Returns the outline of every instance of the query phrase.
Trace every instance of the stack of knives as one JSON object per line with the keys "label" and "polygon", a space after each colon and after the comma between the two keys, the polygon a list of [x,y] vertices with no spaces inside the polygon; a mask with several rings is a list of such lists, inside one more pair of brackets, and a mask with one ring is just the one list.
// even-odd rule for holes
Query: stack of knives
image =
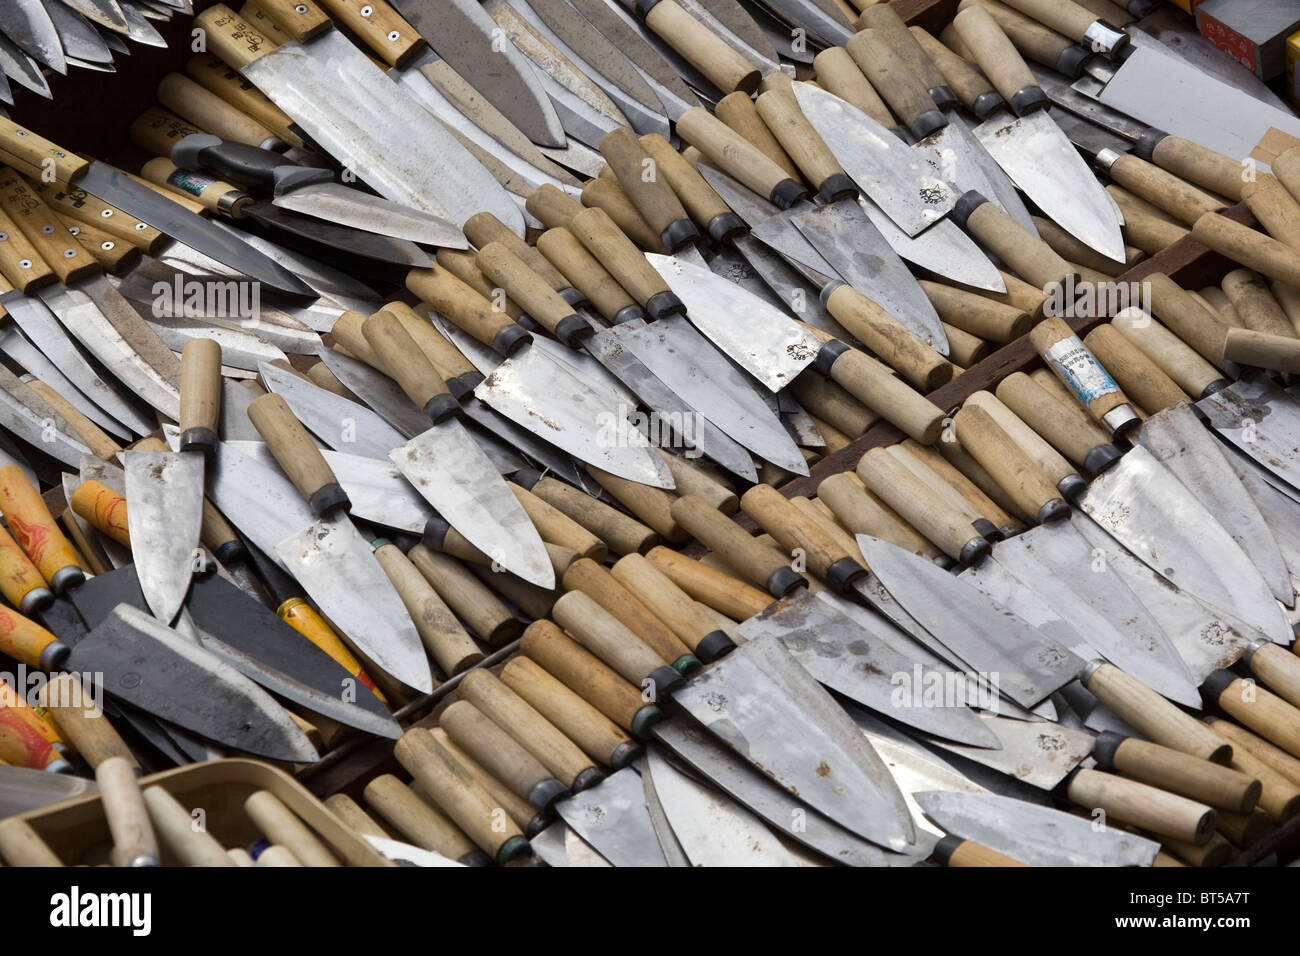
{"label": "stack of knives", "polygon": [[[375,0],[251,0],[198,13],[205,49],[163,80],[128,135],[145,160],[129,170],[84,157],[0,117],[0,581],[3,651],[24,678],[0,681],[1,814],[12,817],[85,790],[88,769],[108,778],[244,754],[313,774],[380,754],[329,807],[388,858],[425,865],[1216,865],[1258,847],[1300,813],[1300,661],[1292,650],[1300,569],[1300,400],[1300,123],[1273,97],[1218,63],[1145,3],[966,0],[940,36],[907,24],[893,5],[806,0]],[[0,58],[88,65],[79,23],[137,19],[147,3],[22,4],[0,17]],[[1192,237],[1231,261],[1220,283],[1188,291],[1161,269],[1161,251]],[[1004,345],[1025,341],[1041,361],[965,389],[960,376]],[[1213,104],[1213,125],[1162,100],[1165,85]],[[373,770],[391,752],[405,776]]]}

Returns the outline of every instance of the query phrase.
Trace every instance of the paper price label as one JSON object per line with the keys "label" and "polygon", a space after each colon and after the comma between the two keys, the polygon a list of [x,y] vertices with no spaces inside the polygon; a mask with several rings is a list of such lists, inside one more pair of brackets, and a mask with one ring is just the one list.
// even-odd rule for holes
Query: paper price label
{"label": "paper price label", "polygon": [[1094,399],[1120,390],[1116,382],[1077,336],[1072,336],[1057,342],[1048,349],[1044,357],[1057,375],[1085,405],[1090,404]]}

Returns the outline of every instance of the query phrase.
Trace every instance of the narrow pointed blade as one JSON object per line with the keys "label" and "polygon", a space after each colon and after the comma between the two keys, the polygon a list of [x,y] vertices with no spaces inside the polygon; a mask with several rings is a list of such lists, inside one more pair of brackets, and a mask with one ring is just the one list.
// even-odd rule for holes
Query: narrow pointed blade
{"label": "narrow pointed blade", "polygon": [[[0,366],[0,425],[11,434],[20,438],[66,465],[76,467],[82,456],[90,451],[80,440],[72,435],[66,423],[51,409],[48,414],[38,412],[33,408],[41,408],[36,402],[44,403],[33,390],[14,376],[6,367]],[[55,423],[55,428],[46,428],[49,422]]]}
{"label": "narrow pointed blade", "polygon": [[97,787],[93,781],[78,777],[17,766],[1,765],[0,770],[0,814],[6,817],[24,813],[66,800],[72,799],[96,791]]}
{"label": "narrow pointed blade", "polygon": [[654,781],[643,763],[639,768],[646,806],[660,846],[669,867],[687,867],[691,865],[668,819],[654,786]]}
{"label": "narrow pointed blade", "polygon": [[1094,739],[1091,734],[1048,720],[1023,720],[987,712],[980,718],[1001,743],[1001,748],[974,748],[933,737],[924,738],[926,742],[1044,791],[1051,791],[1092,754]]}
{"label": "narrow pointed blade", "polygon": [[468,243],[459,227],[443,218],[393,203],[368,193],[333,182],[308,185],[275,197],[272,201],[276,206],[356,229],[424,244],[457,249],[468,249]]}
{"label": "narrow pointed blade", "polygon": [[850,177],[906,234],[913,235],[934,224],[953,208],[958,196],[952,185],[940,177],[923,156],[865,113],[835,95],[797,81],[794,85],[795,95],[804,114]]}
{"label": "narrow pointed blade", "polygon": [[1221,437],[1239,449],[1293,489],[1300,488],[1300,402],[1262,376],[1237,381],[1197,402],[1197,408],[1205,414],[1210,424]]}
{"label": "narrow pointed blade", "polygon": [[1120,462],[1093,480],[1079,502],[1080,508],[1141,560],[1181,588],[1230,613],[1278,643],[1289,644],[1294,638],[1289,624],[1260,573],[1207,508],[1140,444],[1125,454]]}
{"label": "narrow pointed blade", "polygon": [[540,535],[520,503],[487,458],[458,421],[446,421],[390,451],[389,457],[415,488],[453,528],[496,563],[532,584],[548,589],[556,587],[553,568]]}
{"label": "narrow pointed blade", "polygon": [[532,66],[512,44],[499,44],[497,25],[476,0],[398,0],[395,4],[399,11],[455,70],[533,141],[546,146],[563,147],[566,136],[554,108],[541,88]]}
{"label": "narrow pointed blade", "polygon": [[324,363],[345,386],[360,398],[393,427],[407,438],[413,437],[428,428],[429,418],[409,400],[393,380],[360,361],[344,356],[333,350],[322,348],[318,354]]}
{"label": "narrow pointed blade", "polygon": [[646,257],[686,306],[688,319],[727,355],[772,392],[781,390],[815,359],[820,346],[814,337],[800,328],[791,318],[703,267],[688,264],[676,258],[652,253]]}
{"label": "narrow pointed blade", "polygon": [[692,776],[677,769],[654,743],[647,746],[645,771],[652,778],[655,790],[670,824],[692,866],[721,867],[733,866],[782,867],[798,866],[797,862],[770,830],[754,815],[722,794],[696,781]]}
{"label": "narrow pointed blade", "polygon": [[[445,218],[458,226],[478,211],[489,211],[520,236],[524,231],[524,217],[507,192],[432,115],[338,31],[330,31],[304,45],[291,40],[245,66],[242,73],[300,125],[309,136],[337,160],[353,167],[357,176],[389,200]],[[499,63],[502,57],[493,53],[492,62]]]}
{"label": "narrow pointed blade", "polygon": [[225,746],[269,758],[297,762],[313,762],[319,757],[304,733],[265,691],[206,649],[139,610],[123,604],[76,645],[68,665],[78,671],[102,674],[105,692],[159,718]]}
{"label": "narrow pointed blade", "polygon": [[1002,208],[1032,235],[1037,235],[1037,230],[1027,209],[1004,170],[995,162],[959,114],[949,113],[948,124],[918,142],[914,148],[924,151],[923,155],[934,158],[938,175],[955,186],[960,193],[975,190]]}
{"label": "narrow pointed blade", "polygon": [[807,465],[795,444],[778,419],[756,393],[742,374],[732,365],[681,316],[674,316],[649,324],[637,319],[608,330],[611,337],[633,354],[671,389],[720,430],[758,456],[797,473],[806,473]]}
{"label": "narrow pointed blade", "polygon": [[63,397],[73,407],[105,431],[124,441],[130,441],[132,436],[130,430],[114,420],[81,393],[40,350],[36,348],[13,326],[0,327],[0,351],[27,372]]}
{"label": "narrow pointed blade", "polygon": [[929,817],[950,834],[979,843],[1030,866],[1151,866],[1160,847],[1158,843],[1116,827],[1098,828],[1090,819],[990,793],[975,794],[945,791],[920,792],[915,796]]}
{"label": "narrow pointed blade", "polygon": [[1067,521],[1039,526],[996,545],[993,558],[1027,585],[1035,589],[1107,659],[1167,698],[1197,709],[1201,703],[1198,686],[1172,642],[1118,574],[1093,562],[1093,548]]}
{"label": "narrow pointed blade", "polygon": [[961,284],[997,292],[1005,292],[1005,283],[997,269],[972,239],[951,220],[945,219],[914,236],[909,236],[901,229],[875,204],[861,197],[859,203],[867,217],[901,259]]}
{"label": "narrow pointed blade", "polygon": [[798,798],[856,833],[881,846],[903,852],[915,841],[915,833],[902,796],[885,766],[834,699],[792,658],[775,637],[752,639],[675,692],[673,698],[721,740]]}
{"label": "narrow pointed blade", "polygon": [[[943,687],[954,686],[942,673],[932,672],[898,652],[857,623],[805,590],[773,605],[741,624],[737,632],[747,639],[767,635],[778,638],[796,661],[823,685],[883,715],[926,732],[974,746],[997,746],[997,739],[984,728],[979,719],[966,705],[922,700],[924,686],[937,679]],[[898,694],[901,682],[913,683],[913,697]]]}
{"label": "narrow pointed blade", "polygon": [[67,65],[63,48],[56,29],[40,0],[0,0],[0,29],[18,45],[22,50],[60,74],[67,74]]}
{"label": "narrow pointed blade", "polygon": [[666,465],[640,433],[630,427],[623,427],[628,409],[613,407],[600,395],[538,349],[528,347],[500,364],[475,390],[475,395],[507,418],[578,459],[614,475],[660,488],[674,488],[674,482]]}
{"label": "narrow pointed blade", "polygon": [[801,801],[780,784],[694,722],[681,716],[655,724],[653,731],[656,739],[708,780],[761,817],[771,828],[835,861],[850,866],[909,866],[930,852],[930,842],[923,833],[917,833],[917,843],[905,853],[894,853],[866,840]]}
{"label": "narrow pointed blade", "polygon": [[408,239],[391,237],[357,229],[307,213],[290,210],[282,205],[256,201],[247,205],[244,210],[247,217],[273,233],[278,232],[304,240],[309,244],[347,255],[355,256],[404,267],[431,268],[432,259],[427,252]]}
{"label": "narrow pointed blade", "polygon": [[607,777],[598,784],[556,804],[557,813],[576,833],[615,867],[667,867],[667,862],[661,850],[646,807],[640,778],[633,768],[627,767]]}
{"label": "narrow pointed blade", "polygon": [[0,67],[7,78],[12,79],[25,88],[47,99],[53,99],[48,83],[40,66],[4,34],[0,31]]}
{"label": "narrow pointed blade", "polygon": [[634,29],[627,24],[600,0],[570,0],[572,6],[633,63],[647,79],[671,118],[675,118],[687,109],[700,105],[699,99],[674,68]]}
{"label": "narrow pointed blade", "polygon": [[1103,255],[1118,262],[1125,261],[1124,244],[1118,216],[1108,195],[1065,135],[1043,109],[1018,118],[1005,110],[998,112],[974,131],[983,146],[1021,190],[1066,231]]}
{"label": "narrow pointed blade", "polygon": [[128,28],[127,22],[115,0],[63,0],[69,7],[88,19],[109,29],[116,32],[126,32]]}
{"label": "narrow pointed blade", "polygon": [[317,386],[299,376],[268,364],[261,364],[257,371],[268,389],[284,398],[296,417],[314,434],[336,451],[387,461],[388,452],[405,441],[406,437],[369,409],[326,389]]}
{"label": "narrow pointed blade", "polygon": [[433,689],[428,660],[417,632],[395,589],[378,563],[371,548],[346,516],[329,519],[321,519],[277,544],[275,553],[335,626],[370,662],[409,686],[426,693]]}
{"label": "narrow pointed blade", "polygon": [[126,498],[129,503],[127,519],[133,557],[142,589],[151,611],[163,623],[172,623],[185,599],[195,565],[195,552],[199,545],[203,509],[204,461],[201,455],[193,453],[130,451],[123,456],[126,478]]}
{"label": "narrow pointed blade", "polygon": [[1295,594],[1287,568],[1272,532],[1246,489],[1234,474],[1219,445],[1204,427],[1191,407],[1181,403],[1164,410],[1144,422],[1138,440],[1195,495],[1219,521],[1259,570],[1276,598],[1289,606],[1295,604]]}
{"label": "narrow pointed blade", "polygon": [[1025,707],[1032,707],[1077,676],[1085,662],[1007,610],[993,603],[983,593],[922,557],[861,533],[856,540],[869,566],[895,599],[938,639],[1012,700]]}
{"label": "narrow pointed blade", "polygon": [[792,217],[791,221],[846,282],[874,301],[934,349],[945,355],[948,351],[947,339],[937,312],[903,262],[894,252],[858,204],[850,202],[838,202],[816,207]]}

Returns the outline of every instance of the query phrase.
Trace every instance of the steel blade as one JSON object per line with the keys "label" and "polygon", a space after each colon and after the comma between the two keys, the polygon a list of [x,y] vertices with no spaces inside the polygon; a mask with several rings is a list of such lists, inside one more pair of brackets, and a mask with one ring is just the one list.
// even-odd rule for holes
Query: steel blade
{"label": "steel blade", "polygon": [[1027,721],[987,713],[980,718],[1001,743],[1001,748],[975,748],[932,737],[924,738],[927,742],[947,752],[955,754],[1041,790],[1050,792],[1092,753],[1094,739],[1091,734],[1049,721]]}
{"label": "steel blade", "polygon": [[47,99],[53,98],[41,67],[4,34],[0,31],[0,65],[6,77],[15,81],[23,87]]}
{"label": "steel blade", "polygon": [[74,647],[68,666],[78,671],[102,674],[105,692],[170,723],[227,746],[264,757],[297,762],[313,762],[319,757],[301,729],[268,694],[215,655],[138,609],[121,605]]}
{"label": "steel blade", "polygon": [[683,6],[730,45],[757,66],[764,75],[783,69],[780,56],[771,39],[747,9],[735,0],[686,0]]}
{"label": "steel blade", "polygon": [[645,771],[650,777],[673,831],[693,866],[767,866],[786,867],[799,865],[772,832],[754,815],[718,792],[698,782],[690,775],[676,768],[655,744],[647,745]]}
{"label": "steel blade", "polygon": [[[207,490],[212,501],[245,538],[274,560],[281,570],[288,570],[276,555],[275,546],[290,535],[314,522],[315,516],[292,484],[282,472],[241,451],[237,443],[223,440],[207,468]],[[260,435],[254,433],[253,441],[260,442]]]}
{"label": "steel blade", "polygon": [[457,249],[467,249],[469,244],[458,227],[445,219],[389,202],[381,198],[341,184],[331,182],[308,185],[274,197],[273,205],[367,232],[424,244]]}
{"label": "steel blade", "polygon": [[45,9],[56,31],[67,61],[71,64],[75,58],[77,65],[87,65],[93,68],[111,68],[112,53],[92,25],[70,7],[61,2],[52,2],[45,5]]}
{"label": "steel blade", "polygon": [[152,47],[164,48],[168,45],[160,33],[138,9],[127,0],[123,0],[119,5],[128,26],[127,36],[134,41]]}
{"label": "steel blade", "polygon": [[939,317],[932,304],[904,264],[858,204],[851,202],[838,202],[809,209],[792,217],[791,221],[846,282],[881,306],[907,328],[941,354],[948,355],[948,342]]}
{"label": "steel blade", "polygon": [[351,228],[318,218],[310,214],[304,215],[267,202],[252,202],[243,208],[248,218],[266,229],[292,236],[331,251],[404,267],[429,268],[432,261],[428,253],[409,240],[392,238]]}
{"label": "steel blade", "polygon": [[1040,526],[995,545],[993,558],[1012,574],[1034,589],[1108,660],[1171,700],[1195,708],[1201,705],[1198,687],[1172,642],[1121,578],[1104,565],[1097,566],[1092,545],[1066,521]]}
{"label": "steel blade", "polygon": [[827,91],[796,82],[794,88],[801,110],[835,156],[844,170],[867,196],[880,206],[901,229],[911,236],[940,220],[955,205],[957,194],[951,184],[939,176],[923,151],[915,150],[865,113]]}
{"label": "steel blade", "polygon": [[[740,625],[737,632],[746,639],[768,635],[779,639],[793,658],[823,685],[883,715],[928,733],[977,746],[997,746],[997,738],[986,731],[976,716],[963,701],[949,702],[941,695],[923,696],[926,687],[963,689],[950,678],[956,676],[932,671],[902,654],[855,621],[843,615],[805,590],[775,603]],[[911,693],[899,693],[902,685],[910,686]]]}
{"label": "steel blade", "polygon": [[[1003,209],[1033,236],[1038,235],[1033,219],[1008,175],[988,153],[974,133],[974,127],[960,111],[947,114],[950,122],[940,143],[931,144],[943,159],[947,157],[947,149],[952,149],[955,154],[964,158],[959,167],[963,172],[972,174],[972,182],[983,181],[984,187],[972,186]],[[960,188],[967,189],[960,183],[955,184]]]}
{"label": "steel blade", "polygon": [[685,305],[690,322],[734,361],[771,391],[776,392],[788,385],[816,356],[820,345],[811,334],[805,332],[790,318],[703,267],[691,265],[673,257],[650,253],[646,257]]}
{"label": "steel blade", "polygon": [[806,473],[807,465],[794,442],[776,417],[748,383],[747,379],[715,350],[686,319],[680,316],[672,316],[647,325],[642,319],[624,323],[610,330],[609,334],[642,361],[651,372],[722,431],[756,455],[797,473]]}
{"label": "steel blade", "polygon": [[581,460],[617,476],[661,488],[671,488],[675,485],[667,466],[640,433],[626,424],[626,417],[585,384],[548,357],[542,350],[528,347],[501,363],[475,390],[476,396],[507,418]]}
{"label": "steel blade", "polygon": [[1025,707],[1032,707],[1075,677],[1085,662],[1004,608],[995,604],[978,590],[923,558],[871,536],[859,534],[856,540],[868,565],[895,599],[933,635],[1011,699]]}
{"label": "steel blade", "polygon": [[386,859],[394,862],[401,866],[442,868],[443,867],[457,868],[465,865],[440,854],[403,842],[372,834],[366,833],[361,835],[370,846],[377,851]]}
{"label": "steel blade", "polygon": [[675,119],[688,109],[700,105],[700,101],[674,68],[634,29],[627,24],[600,0],[570,0],[572,6],[623,54],[647,80],[670,117]]}
{"label": "steel blade", "polygon": [[76,466],[83,454],[89,453],[90,449],[72,433],[70,426],[33,390],[0,363],[0,425],[29,444],[67,465]]}
{"label": "steel blade", "polygon": [[[949,219],[944,219],[914,236],[909,236],[901,229],[875,204],[864,198],[859,198],[859,204],[866,216],[897,255],[903,260],[962,284],[992,291],[1005,292],[1005,283],[997,269],[971,238]],[[911,288],[904,283],[904,290]]]}
{"label": "steel blade", "polygon": [[16,766],[2,765],[0,769],[0,814],[7,817],[29,812],[59,802],[76,798],[96,791],[97,787],[94,781],[73,776]]}
{"label": "steel blade", "polygon": [[667,862],[660,848],[644,801],[641,781],[635,770],[627,767],[607,777],[598,784],[556,804],[556,810],[564,822],[614,866],[638,867],[667,867]]}
{"label": "steel blade", "polygon": [[788,653],[776,638],[764,637],[749,641],[673,693],[674,698],[712,733],[803,801],[874,843],[900,852],[914,843],[915,834],[902,797],[883,763],[836,702]]}
{"label": "steel blade", "polygon": [[810,33],[821,40],[823,45],[842,45],[854,35],[854,30],[845,20],[842,11],[836,15],[811,0],[760,0],[760,4],[785,21],[805,28]]}
{"label": "steel blade", "polygon": [[124,16],[115,0],[61,0],[72,9],[93,22],[101,25],[115,32],[124,33],[129,29]]}
{"label": "steel blade", "polygon": [[1275,597],[1288,606],[1294,606],[1295,594],[1287,568],[1271,531],[1245,487],[1238,480],[1220,448],[1190,406],[1180,403],[1156,414],[1143,423],[1138,440],[1203,503],[1260,571]]}
{"label": "steel blade", "polygon": [[1018,117],[1003,109],[975,129],[974,133],[984,147],[1020,189],[1063,229],[1100,253],[1117,262],[1125,262],[1124,245],[1118,217],[1111,199],[1065,135],[1048,114],[1042,110]]}
{"label": "steel blade", "polygon": [[364,401],[378,414],[408,438],[419,434],[428,428],[429,420],[409,399],[393,381],[362,362],[340,354],[334,350],[322,348],[319,353],[323,362],[346,387]]}
{"label": "steel blade", "polygon": [[523,215],[506,192],[425,109],[340,33],[332,30],[304,45],[295,41],[283,44],[244,67],[241,72],[299,124],[308,135],[338,161],[354,170],[357,176],[389,200],[445,218],[459,226],[478,211],[490,211],[516,234],[523,235]]}
{"label": "steel blade", "polygon": [[300,376],[265,363],[258,369],[261,379],[269,390],[283,397],[296,417],[314,434],[335,450],[387,462],[388,453],[406,440],[406,436],[394,429],[381,417],[367,408],[311,383]]}
{"label": "steel blade", "polygon": [[196,563],[203,512],[204,461],[202,455],[191,453],[131,451],[124,454],[126,498],[130,504],[127,516],[132,552],[142,590],[152,612],[162,623],[169,624],[174,620],[184,601]]}
{"label": "steel blade", "polygon": [[450,525],[494,562],[532,584],[549,590],[555,587],[554,571],[542,539],[517,498],[458,421],[448,421],[436,425],[388,453],[403,475]]}
{"label": "steel blade", "polygon": [[1300,405],[1295,398],[1263,377],[1258,376],[1237,381],[1197,402],[1197,408],[1206,415],[1208,422],[1220,436],[1251,458],[1291,488],[1300,490],[1300,410]]}
{"label": "steel blade", "polygon": [[409,615],[368,544],[346,516],[320,520],[276,544],[274,551],[289,572],[295,577],[326,616],[370,662],[407,685],[427,694],[433,688],[427,655]]}
{"label": "steel blade", "polygon": [[535,142],[552,147],[564,147],[565,135],[554,108],[541,88],[532,66],[513,44],[501,45],[498,40],[497,25],[476,0],[399,0],[394,5],[448,63],[503,114]]}
{"label": "steel blade", "polygon": [[640,773],[645,803],[661,849],[669,867],[689,867],[691,864],[670,824],[655,788],[653,780],[643,761],[638,768]]}
{"label": "steel blade", "polygon": [[256,372],[260,365],[274,361],[287,361],[287,357],[282,350],[256,335],[240,330],[186,318],[163,317],[149,321],[148,325],[172,352],[179,354],[191,340],[202,338],[216,342],[221,350],[221,360],[224,367]]}
{"label": "steel blade", "polygon": [[57,31],[41,0],[0,0],[0,29],[24,51],[59,74],[67,75],[67,65],[63,48]]}
{"label": "steel blade", "polygon": [[1030,866],[1152,866],[1161,844],[1116,827],[1098,828],[1091,819],[988,793],[973,794],[943,791],[917,793],[917,800],[931,818],[950,834],[979,843]]}
{"label": "steel blade", "polygon": [[1125,454],[1120,462],[1094,479],[1078,503],[1080,508],[1141,560],[1181,588],[1241,619],[1278,643],[1288,644],[1294,639],[1288,622],[1258,570],[1204,505],[1140,444]]}
{"label": "steel blade", "polygon": [[372,315],[382,303],[382,297],[369,286],[345,272],[298,251],[284,247],[265,237],[240,230],[228,223],[214,221],[214,225],[263,254],[305,282],[317,295],[330,298],[346,307]]}

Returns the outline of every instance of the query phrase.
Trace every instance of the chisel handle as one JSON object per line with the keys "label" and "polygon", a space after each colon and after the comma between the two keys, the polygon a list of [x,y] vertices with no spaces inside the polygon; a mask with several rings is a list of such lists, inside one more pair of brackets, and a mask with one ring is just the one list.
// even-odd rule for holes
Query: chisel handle
{"label": "chisel handle", "polygon": [[81,583],[86,579],[75,550],[59,529],[40,495],[17,464],[0,466],[0,509],[14,539],[36,566],[55,594],[61,594],[68,588]]}
{"label": "chisel handle", "polygon": [[170,856],[186,866],[233,867],[238,865],[226,852],[223,846],[205,830],[195,825],[196,821],[189,811],[163,786],[155,784],[144,788],[142,796],[148,811],[151,825],[159,840]]}
{"label": "chisel handle", "polygon": [[[905,123],[916,138],[921,139],[946,126],[949,120],[938,107],[915,69],[908,64],[898,50],[891,46],[883,35],[874,29],[864,29],[849,39],[844,45],[863,73],[892,109]],[[911,39],[905,28],[902,34]]]}
{"label": "chisel handle", "polygon": [[772,88],[761,94],[754,104],[759,116],[786,153],[793,160],[805,179],[817,189],[818,198],[825,202],[841,200],[856,200],[860,193],[855,183],[849,178],[832,152],[804,115],[792,90]]}
{"label": "chisel handle", "polygon": [[1071,801],[1088,810],[1102,810],[1110,818],[1139,827],[1159,836],[1167,836],[1197,845],[1207,842],[1214,830],[1217,817],[1214,809],[1204,804],[1143,783],[1089,769],[1079,769],[1067,785],[1066,793]]}
{"label": "chisel handle", "polygon": [[383,370],[393,378],[412,402],[422,409],[435,424],[461,415],[461,407],[436,369],[428,359],[396,315],[385,309],[369,317],[362,325],[362,333],[383,366]]}
{"label": "chisel handle", "polygon": [[1232,748],[1202,723],[1194,719],[1134,678],[1113,665],[1095,660],[1085,668],[1079,677],[1083,684],[1105,706],[1128,724],[1155,743],[1218,764],[1227,765],[1232,757]]}
{"label": "chisel handle", "polygon": [[198,338],[187,342],[181,355],[180,400],[180,449],[185,452],[196,451],[209,457],[215,450],[218,437],[217,433],[221,403],[221,347],[214,339]]}
{"label": "chisel handle", "polygon": [[807,581],[790,566],[788,557],[756,540],[733,521],[696,496],[686,494],[672,503],[672,519],[692,536],[719,555],[749,583],[765,590],[775,598],[783,597],[798,587],[807,586]]}
{"label": "chisel handle", "polygon": [[698,148],[710,163],[781,208],[789,208],[808,195],[806,189],[755,145],[720,119],[700,106],[686,112],[677,120],[677,132],[681,138]]}
{"label": "chisel handle", "polygon": [[953,20],[954,27],[974,55],[979,66],[1019,116],[1048,106],[1047,98],[1037,83],[1036,79],[1002,28],[985,7],[973,5],[960,11]]}
{"label": "chisel handle", "polygon": [[503,243],[492,242],[480,248],[477,257],[478,265],[488,279],[499,287],[529,315],[564,344],[574,347],[595,331],[590,323],[575,312],[573,306],[554,290],[549,283]]}
{"label": "chisel handle", "polygon": [[1173,750],[1158,744],[1108,731],[1101,734],[1094,745],[1093,755],[1100,769],[1122,774],[1172,793],[1234,813],[1249,813],[1256,807],[1262,788],[1260,781],[1236,770]]}
{"label": "chisel handle", "polygon": [[103,804],[105,816],[114,845],[112,860],[117,867],[143,867],[160,865],[160,851],[135,774],[137,768],[123,757],[115,756],[102,760],[95,769],[95,776]]}
{"label": "chisel handle", "polygon": [[1096,422],[1079,404],[1062,401],[1030,376],[1022,372],[1014,372],[997,385],[996,397],[1020,419],[1088,475],[1097,474],[1117,460],[1121,453],[1111,442],[1111,435]]}
{"label": "chisel handle", "polygon": [[295,416],[284,399],[276,394],[268,393],[253,400],[246,409],[249,418],[273,455],[317,515],[324,516],[340,510],[349,511],[352,503],[307,430]]}
{"label": "chisel handle", "polygon": [[698,231],[656,160],[649,155],[633,131],[626,127],[620,127],[604,135],[599,145],[600,151],[622,189],[652,229],[656,230],[664,247],[672,253],[699,240]]}
{"label": "chisel handle", "polygon": [[953,509],[948,501],[928,486],[901,461],[883,448],[870,449],[860,460],[856,469],[858,476],[869,490],[883,501],[907,523],[951,558],[964,564],[976,563],[989,549],[989,542],[973,528],[966,515]]}

